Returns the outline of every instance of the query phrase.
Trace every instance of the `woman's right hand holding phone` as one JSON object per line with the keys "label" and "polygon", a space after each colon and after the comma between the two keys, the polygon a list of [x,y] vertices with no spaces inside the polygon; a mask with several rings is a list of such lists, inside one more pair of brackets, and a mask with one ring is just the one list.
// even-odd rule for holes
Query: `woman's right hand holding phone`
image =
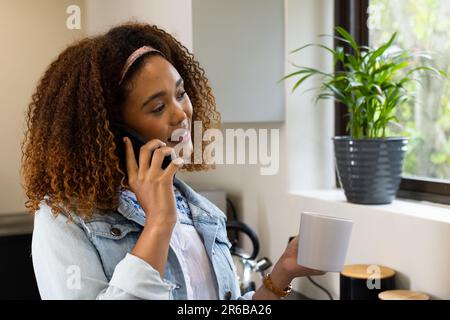
{"label": "woman's right hand holding phone", "polygon": [[[140,148],[139,161],[139,165],[136,161],[131,140],[125,137],[124,139],[126,155],[126,167],[128,175],[128,183],[131,189],[135,194],[138,201],[146,214],[146,225],[152,226],[152,228],[173,228],[177,221],[177,210],[173,188],[173,177],[178,170],[184,163],[182,158],[176,158],[174,150],[168,147],[161,140],[155,139],[149,141]],[[164,170],[161,168],[164,157],[169,155],[173,155],[171,164]]]}
{"label": "woman's right hand holding phone", "polygon": [[168,155],[175,154],[173,149],[166,146],[162,141],[155,139],[148,142],[140,148],[139,161],[139,166],[136,160],[131,140],[128,138],[124,138],[126,157],[126,168],[128,175],[128,183],[132,191],[134,192],[139,203],[145,212],[146,216],[146,220],[144,228],[139,237],[131,253],[133,255],[145,261],[155,269],[163,276],[167,260],[170,240],[178,217],[173,187],[173,178],[176,172],[183,164],[183,160],[179,158],[174,158],[168,167],[164,170],[161,168],[164,157]]}

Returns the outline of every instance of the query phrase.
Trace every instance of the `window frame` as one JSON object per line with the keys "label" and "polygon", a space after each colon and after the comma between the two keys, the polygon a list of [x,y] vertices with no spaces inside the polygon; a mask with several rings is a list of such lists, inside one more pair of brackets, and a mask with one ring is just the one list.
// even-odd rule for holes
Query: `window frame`
{"label": "window frame", "polygon": [[[367,26],[368,14],[369,0],[334,0],[334,25],[343,27],[350,32],[359,45],[369,45],[369,31]],[[450,183],[431,181],[426,179],[402,178],[399,189],[397,193],[397,197],[402,198],[427,201],[441,203],[450,205]],[[339,102],[335,102],[335,136],[347,135],[346,126],[348,122],[345,117],[345,109]],[[335,46],[339,45],[339,40],[335,40]],[[336,181],[339,188],[339,181],[336,174]],[[335,69],[339,70],[339,66]]]}

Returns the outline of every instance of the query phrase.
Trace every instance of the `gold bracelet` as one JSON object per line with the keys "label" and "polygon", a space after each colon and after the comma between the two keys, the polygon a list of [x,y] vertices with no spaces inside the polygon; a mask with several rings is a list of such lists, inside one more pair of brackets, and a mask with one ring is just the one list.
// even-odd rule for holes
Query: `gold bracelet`
{"label": "gold bracelet", "polygon": [[281,298],[286,297],[292,290],[292,285],[290,284],[283,290],[279,288],[274,285],[270,276],[270,273],[268,273],[264,275],[263,282],[265,287],[276,295]]}

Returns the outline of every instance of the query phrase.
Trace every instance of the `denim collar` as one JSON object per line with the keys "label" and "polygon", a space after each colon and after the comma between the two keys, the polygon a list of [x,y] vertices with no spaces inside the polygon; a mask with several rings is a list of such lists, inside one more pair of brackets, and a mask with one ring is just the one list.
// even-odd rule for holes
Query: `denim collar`
{"label": "denim collar", "polygon": [[[199,222],[209,224],[217,224],[220,217],[224,218],[225,214],[215,206],[197,193],[183,181],[175,176],[173,184],[179,189],[184,196],[190,208],[193,217],[194,225]],[[145,215],[140,210],[136,209],[134,204],[132,203],[125,197],[119,196],[119,203],[117,211],[126,218],[137,223],[143,227],[145,223]]]}

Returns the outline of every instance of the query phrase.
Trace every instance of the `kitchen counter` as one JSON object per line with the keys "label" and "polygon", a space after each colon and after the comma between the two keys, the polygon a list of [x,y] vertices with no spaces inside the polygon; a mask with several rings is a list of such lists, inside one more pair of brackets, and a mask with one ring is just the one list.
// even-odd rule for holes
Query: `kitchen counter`
{"label": "kitchen counter", "polygon": [[31,214],[25,213],[15,213],[13,214],[0,214],[0,237],[8,236],[19,235],[31,234],[33,229],[33,218],[34,218]]}

